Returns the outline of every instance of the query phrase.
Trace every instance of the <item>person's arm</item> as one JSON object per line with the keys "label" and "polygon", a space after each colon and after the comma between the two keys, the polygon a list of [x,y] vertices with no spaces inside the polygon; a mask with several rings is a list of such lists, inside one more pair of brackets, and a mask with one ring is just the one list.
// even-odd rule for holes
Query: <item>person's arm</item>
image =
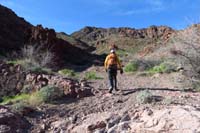
{"label": "person's arm", "polygon": [[118,57],[117,58],[117,63],[120,70],[122,69],[122,66],[120,61]]}
{"label": "person's arm", "polygon": [[117,62],[120,70],[120,74],[123,74],[123,71],[121,63],[118,57],[117,58]]}
{"label": "person's arm", "polygon": [[107,69],[107,67],[108,63],[107,65],[108,61],[109,55],[108,55],[105,60],[104,63],[104,68]]}

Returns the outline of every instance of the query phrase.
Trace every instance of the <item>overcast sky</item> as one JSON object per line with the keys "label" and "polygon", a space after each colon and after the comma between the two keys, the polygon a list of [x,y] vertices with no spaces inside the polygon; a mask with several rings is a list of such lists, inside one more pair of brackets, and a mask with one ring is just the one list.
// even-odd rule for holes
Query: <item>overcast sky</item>
{"label": "overcast sky", "polygon": [[41,24],[45,27],[52,28],[59,32],[61,31],[65,32],[69,34],[82,28],[86,26],[105,27],[103,28],[114,27],[125,27],[140,28],[144,28],[148,27],[152,25],[164,25],[169,26],[176,29],[182,29],[186,27],[192,23],[199,23],[200,17],[200,0],[42,0],[38,1],[34,0],[0,0],[0,4],[12,9],[18,16],[23,17],[28,21],[34,25]]}

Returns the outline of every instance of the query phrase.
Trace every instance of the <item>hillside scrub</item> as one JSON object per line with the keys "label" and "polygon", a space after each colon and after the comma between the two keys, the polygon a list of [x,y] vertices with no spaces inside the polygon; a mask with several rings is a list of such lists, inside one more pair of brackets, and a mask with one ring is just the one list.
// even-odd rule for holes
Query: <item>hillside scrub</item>
{"label": "hillside scrub", "polygon": [[51,103],[52,101],[57,99],[63,96],[64,95],[64,91],[63,93],[59,88],[52,86],[46,86],[42,88],[38,91],[34,93],[30,96],[29,101],[30,105],[34,106],[39,105],[43,103]]}
{"label": "hillside scrub", "polygon": [[68,76],[72,77],[76,76],[76,74],[73,70],[67,69],[61,69],[63,70],[59,70],[58,73],[64,76]]}
{"label": "hillside scrub", "polygon": [[127,72],[133,72],[137,71],[138,65],[136,62],[130,62],[124,67],[124,71]]}
{"label": "hillside scrub", "polygon": [[164,73],[168,73],[175,72],[177,68],[177,65],[175,63],[169,62],[164,62],[162,63],[158,64],[160,65],[156,65],[151,68],[147,71],[149,74]]}
{"label": "hillside scrub", "polygon": [[0,104],[3,105],[10,103],[16,103],[20,101],[24,101],[28,100],[30,95],[28,94],[18,94],[20,95],[12,96],[7,96],[2,98],[2,102]]}
{"label": "hillside scrub", "polygon": [[64,94],[64,92],[60,91],[62,90],[58,88],[53,86],[46,86],[37,91],[29,94],[24,94],[24,93],[14,96],[7,97],[3,97],[2,102],[1,101],[0,105],[5,105],[10,103],[15,104],[21,102],[27,103],[27,105],[35,106],[39,105],[43,103],[49,103],[63,96]]}
{"label": "hillside scrub", "polygon": [[[47,71],[48,66],[51,64],[53,64],[53,60],[54,56],[49,50],[45,51],[42,51],[40,47],[36,48],[36,47],[32,45],[27,45],[29,46],[24,46],[21,50],[20,54],[14,54],[9,57],[13,60],[8,60],[7,63],[14,64],[20,64],[25,70],[29,71],[34,71],[39,72],[37,71],[45,72],[49,72],[52,70],[48,69]],[[12,57],[13,55],[14,57]],[[14,58],[14,60],[12,59]],[[35,54],[36,53],[38,54]]]}
{"label": "hillside scrub", "polygon": [[96,72],[92,71],[88,72],[86,72],[84,76],[84,79],[89,80],[95,79],[94,80],[98,79],[102,79],[102,77],[97,76]]}

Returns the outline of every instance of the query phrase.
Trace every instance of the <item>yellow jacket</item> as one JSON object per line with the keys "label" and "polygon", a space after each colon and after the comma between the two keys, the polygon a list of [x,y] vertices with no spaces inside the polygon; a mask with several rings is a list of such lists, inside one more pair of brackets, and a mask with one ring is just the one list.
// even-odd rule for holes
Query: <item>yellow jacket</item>
{"label": "yellow jacket", "polygon": [[115,53],[109,53],[111,54],[107,55],[106,60],[105,58],[104,65],[105,69],[109,69],[107,68],[111,65],[117,65],[118,69],[122,69],[122,67],[118,57]]}

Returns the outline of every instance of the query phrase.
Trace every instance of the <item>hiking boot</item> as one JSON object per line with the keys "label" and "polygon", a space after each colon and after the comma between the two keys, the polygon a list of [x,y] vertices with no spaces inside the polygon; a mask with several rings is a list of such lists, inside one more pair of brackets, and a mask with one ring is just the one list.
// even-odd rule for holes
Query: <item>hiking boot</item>
{"label": "hiking boot", "polygon": [[109,88],[109,93],[112,93],[112,87]]}

